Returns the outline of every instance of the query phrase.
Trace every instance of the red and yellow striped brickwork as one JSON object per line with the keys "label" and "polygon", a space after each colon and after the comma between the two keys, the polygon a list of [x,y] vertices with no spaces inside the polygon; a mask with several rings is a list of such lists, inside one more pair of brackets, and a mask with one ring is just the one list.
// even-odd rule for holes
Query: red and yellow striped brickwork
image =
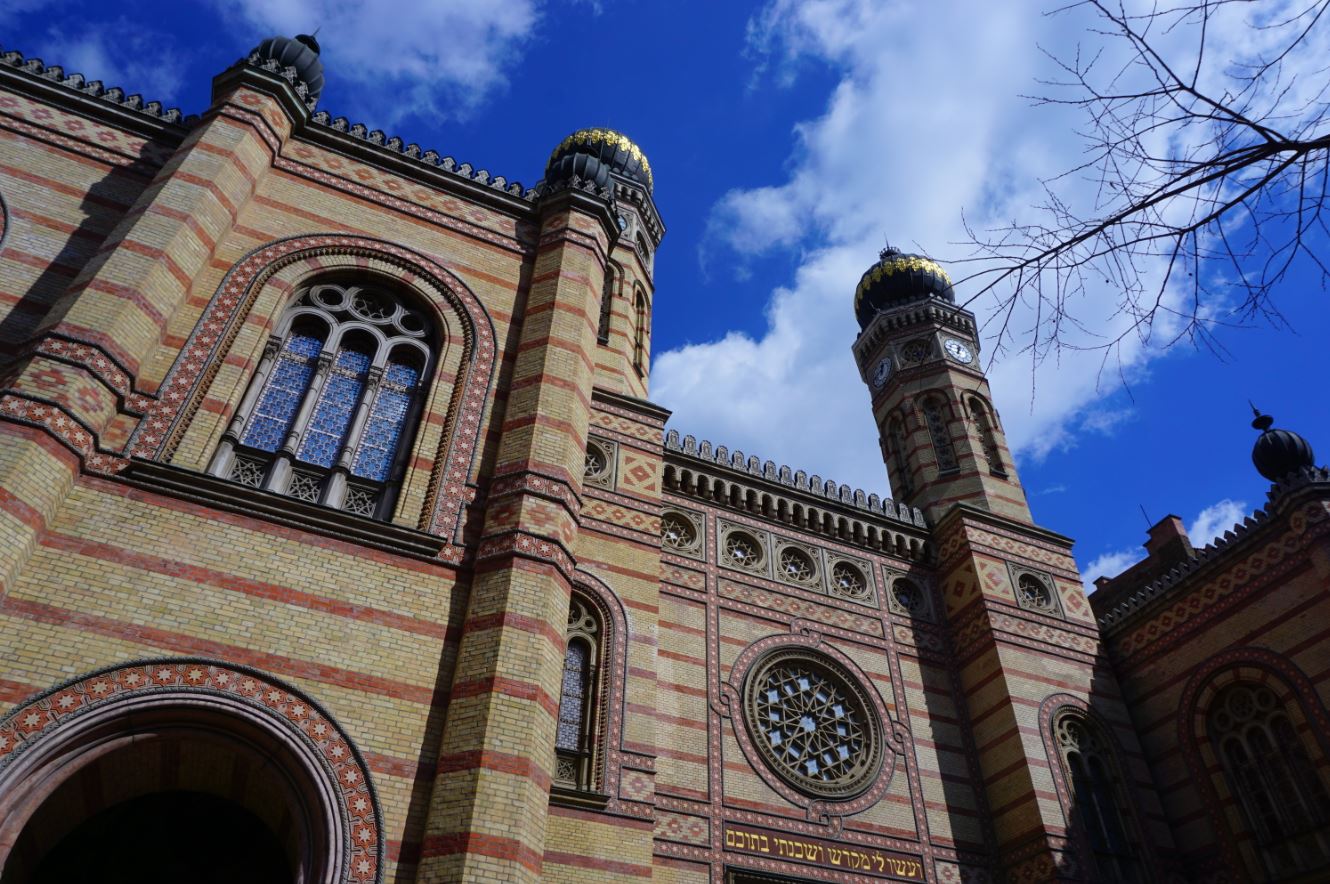
{"label": "red and yellow striped brickwork", "polygon": [[[313,113],[304,85],[274,66],[244,61],[216,78],[212,107],[188,122],[10,54],[0,58],[0,870],[21,881],[83,821],[123,802],[174,790],[208,793],[254,813],[307,881],[1031,881],[1096,878],[1052,725],[1071,709],[1107,727],[1117,754],[1132,848],[1154,878],[1258,859],[1207,742],[1188,737],[1217,689],[1244,678],[1281,685],[1308,745],[1324,744],[1330,517],[1324,479],[1288,491],[1265,521],[1130,615],[1090,609],[1066,539],[1034,525],[981,371],[941,361],[921,363],[873,395],[880,426],[902,426],[895,503],[664,433],[669,412],[647,401],[653,257],[664,231],[630,141],[592,129],[582,140],[621,164],[605,181],[559,180],[533,191]],[[212,472],[289,304],[313,280],[363,278],[390,283],[427,306],[440,332],[391,511],[376,520],[239,484]],[[871,762],[851,787],[820,792],[779,769],[753,712],[752,673],[784,653],[843,680]],[[587,695],[585,773],[570,775],[557,751],[572,610],[594,610],[600,643]],[[868,379],[881,352],[919,329],[878,324],[855,347]],[[951,309],[941,334],[965,334],[965,313]],[[930,425],[922,401],[931,391],[944,408]],[[933,433],[948,433],[953,451],[941,457]],[[1032,576],[1050,595],[1029,597]]]}

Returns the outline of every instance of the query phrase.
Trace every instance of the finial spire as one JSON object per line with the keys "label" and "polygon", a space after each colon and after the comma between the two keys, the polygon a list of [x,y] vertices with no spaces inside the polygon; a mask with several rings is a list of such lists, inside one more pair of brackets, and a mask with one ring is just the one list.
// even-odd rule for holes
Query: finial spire
{"label": "finial spire", "polygon": [[1253,428],[1263,432],[1268,431],[1273,424],[1273,417],[1263,414],[1249,399],[1249,404],[1255,416],[1251,424]]}

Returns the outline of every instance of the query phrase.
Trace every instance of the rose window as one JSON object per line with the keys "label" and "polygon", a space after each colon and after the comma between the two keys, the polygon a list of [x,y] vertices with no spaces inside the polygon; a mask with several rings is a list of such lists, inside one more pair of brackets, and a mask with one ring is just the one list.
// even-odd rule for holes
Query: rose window
{"label": "rose window", "polygon": [[671,512],[663,515],[661,524],[662,540],[665,546],[675,549],[690,549],[694,547],[697,541],[697,534],[695,528],[690,520],[680,514]]}
{"label": "rose window", "polygon": [[868,585],[863,573],[856,567],[846,562],[839,562],[832,568],[832,589],[836,594],[855,599],[860,599],[868,596]]}
{"label": "rose window", "polygon": [[1022,605],[1028,608],[1039,610],[1050,610],[1054,607],[1051,593],[1045,582],[1032,574],[1022,574],[1018,580],[1018,598]]}
{"label": "rose window", "polygon": [[604,452],[598,447],[593,445],[588,447],[585,458],[585,470],[584,474],[586,478],[593,478],[598,477],[606,473],[608,469],[608,462]]}
{"label": "rose window", "polygon": [[750,732],[761,753],[776,774],[795,788],[819,796],[848,798],[864,790],[881,767],[881,742],[878,721],[863,689],[833,661],[808,652],[791,650],[772,654],[753,668],[746,681],[746,711]]}
{"label": "rose window", "polygon": [[915,363],[923,361],[928,355],[930,347],[927,341],[921,340],[914,340],[906,344],[902,351],[902,355],[905,362]]}
{"label": "rose window", "polygon": [[903,578],[894,581],[892,588],[894,598],[898,606],[905,611],[912,612],[917,611],[922,602],[922,595],[918,586],[913,581]]}
{"label": "rose window", "polygon": [[731,563],[739,567],[752,570],[761,567],[762,558],[757,540],[746,534],[738,532],[734,532],[727,535],[724,542],[724,552]]}
{"label": "rose window", "polygon": [[808,555],[801,550],[793,547],[785,547],[780,550],[779,557],[779,571],[781,577],[792,582],[807,584],[814,582],[816,575],[814,564]]}

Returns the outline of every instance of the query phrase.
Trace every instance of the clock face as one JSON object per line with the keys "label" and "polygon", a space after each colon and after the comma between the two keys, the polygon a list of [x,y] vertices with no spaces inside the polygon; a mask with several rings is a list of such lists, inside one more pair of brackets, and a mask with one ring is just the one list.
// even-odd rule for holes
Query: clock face
{"label": "clock face", "polygon": [[944,349],[952,358],[959,362],[966,364],[970,363],[974,357],[971,351],[965,344],[958,340],[950,338],[944,341]]}
{"label": "clock face", "polygon": [[873,384],[875,388],[881,388],[890,376],[892,368],[891,363],[889,358],[883,358],[877,365],[873,375]]}

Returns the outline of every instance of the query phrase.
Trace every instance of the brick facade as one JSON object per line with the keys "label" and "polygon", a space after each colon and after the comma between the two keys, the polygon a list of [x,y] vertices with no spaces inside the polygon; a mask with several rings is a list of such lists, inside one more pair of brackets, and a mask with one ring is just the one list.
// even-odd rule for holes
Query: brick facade
{"label": "brick facade", "polygon": [[[318,112],[294,73],[252,56],[216,78],[211,108],[191,120],[9,53],[0,57],[0,869],[22,881],[84,820],[120,803],[170,791],[206,793],[244,809],[274,833],[301,881],[1023,881],[1104,879],[1059,747],[1061,715],[1106,734],[1131,853],[1143,880],[1247,880],[1265,875],[1261,851],[1206,735],[1215,701],[1228,685],[1267,685],[1287,713],[1316,775],[1330,783],[1326,622],[1330,609],[1330,479],[1314,470],[1275,487],[1260,518],[1209,550],[1173,543],[1087,600],[1066,538],[1034,525],[982,372],[945,354],[948,335],[977,348],[972,315],[953,307],[884,313],[855,343],[899,499],[884,500],[663,429],[669,412],[647,401],[653,256],[664,231],[646,178],[627,167],[529,189]],[[219,454],[249,417],[280,340],[278,321],[313,280],[368,280],[407,293],[434,329],[433,358],[380,520],[236,482]],[[824,768],[867,758],[853,778],[809,786],[755,719],[757,674],[780,659],[837,696],[836,723],[866,734],[845,757],[813,756]],[[567,621],[574,599],[598,625],[581,768],[560,766]],[[915,359],[888,383],[875,383],[876,365],[911,345]]]}

